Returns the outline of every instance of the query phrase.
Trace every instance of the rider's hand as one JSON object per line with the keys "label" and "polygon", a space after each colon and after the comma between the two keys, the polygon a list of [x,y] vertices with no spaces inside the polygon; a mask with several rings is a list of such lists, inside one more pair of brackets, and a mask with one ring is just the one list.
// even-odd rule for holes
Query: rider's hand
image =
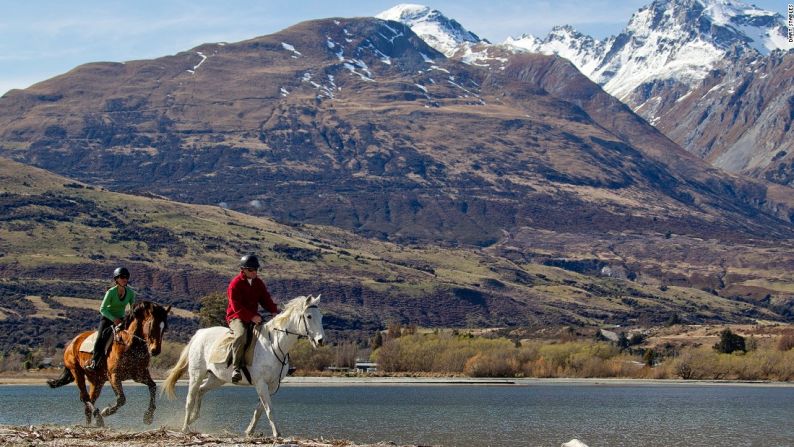
{"label": "rider's hand", "polygon": [[262,322],[262,320],[261,316],[257,315],[256,315],[252,318],[252,322],[256,324],[258,324]]}

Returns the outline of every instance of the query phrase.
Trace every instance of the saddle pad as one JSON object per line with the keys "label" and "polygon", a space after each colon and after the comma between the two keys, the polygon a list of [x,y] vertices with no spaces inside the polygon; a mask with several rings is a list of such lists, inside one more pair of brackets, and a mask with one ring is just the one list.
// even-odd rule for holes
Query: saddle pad
{"label": "saddle pad", "polygon": [[230,330],[223,336],[214,342],[210,351],[209,362],[214,363],[225,363],[231,352],[232,343],[234,339]]}
{"label": "saddle pad", "polygon": [[95,330],[91,335],[84,339],[79,348],[80,352],[92,353],[97,336],[98,333]]}
{"label": "saddle pad", "polygon": [[[231,357],[232,343],[234,339],[231,330],[229,330],[213,344],[210,351],[209,362],[212,363],[226,363]],[[261,331],[260,324],[254,327],[251,341],[245,353],[245,364],[250,366],[252,364],[255,341]]]}

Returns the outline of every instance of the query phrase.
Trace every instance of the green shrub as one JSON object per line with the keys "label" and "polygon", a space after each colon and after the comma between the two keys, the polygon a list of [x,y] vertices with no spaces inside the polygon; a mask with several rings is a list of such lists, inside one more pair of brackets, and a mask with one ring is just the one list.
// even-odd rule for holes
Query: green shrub
{"label": "green shrub", "polygon": [[303,371],[321,371],[328,367],[333,365],[336,356],[335,347],[327,345],[322,346],[315,349],[311,345],[308,340],[300,339],[290,352],[289,359],[291,366]]}
{"label": "green shrub", "polygon": [[199,323],[201,328],[225,325],[226,311],[228,300],[226,294],[223,292],[214,292],[200,298]]}
{"label": "green shrub", "polygon": [[746,350],[744,337],[734,334],[730,329],[726,328],[720,333],[720,341],[714,345],[714,350],[721,353],[729,354],[738,351],[746,352]]}

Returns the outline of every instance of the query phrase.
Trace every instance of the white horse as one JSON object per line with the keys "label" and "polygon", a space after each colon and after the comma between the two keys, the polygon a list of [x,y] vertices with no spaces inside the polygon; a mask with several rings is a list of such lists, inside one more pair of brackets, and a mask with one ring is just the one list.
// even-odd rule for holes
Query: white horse
{"label": "white horse", "polygon": [[[253,361],[249,368],[253,384],[259,397],[259,403],[245,432],[249,437],[253,432],[263,410],[266,412],[274,437],[279,437],[279,432],[272,417],[270,396],[278,390],[281,381],[287,374],[289,368],[287,355],[300,337],[306,336],[314,348],[322,345],[324,336],[322,317],[317,304],[321,300],[319,296],[298,297],[287,303],[282,312],[264,325],[264,329],[254,339]],[[214,343],[228,333],[228,327],[213,327],[198,330],[183,350],[177,363],[170,371],[162,390],[171,399],[175,398],[174,385],[187,369],[189,373],[189,385],[185,408],[186,413],[182,430],[186,432],[190,431],[189,425],[198,418],[202,399],[205,393],[231,381],[233,366],[227,366],[227,362],[211,363]],[[248,384],[244,377],[238,384]]]}

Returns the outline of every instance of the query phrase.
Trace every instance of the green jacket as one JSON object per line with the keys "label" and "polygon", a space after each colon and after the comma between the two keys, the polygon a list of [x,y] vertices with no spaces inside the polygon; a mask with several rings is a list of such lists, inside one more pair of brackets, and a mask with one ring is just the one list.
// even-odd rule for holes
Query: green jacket
{"label": "green jacket", "polygon": [[101,304],[100,309],[100,313],[105,317],[113,321],[117,319],[123,319],[125,314],[125,309],[129,304],[130,308],[134,304],[135,298],[135,293],[133,289],[128,286],[126,288],[125,300],[121,301],[118,295],[118,286],[114,286],[107,291]]}

